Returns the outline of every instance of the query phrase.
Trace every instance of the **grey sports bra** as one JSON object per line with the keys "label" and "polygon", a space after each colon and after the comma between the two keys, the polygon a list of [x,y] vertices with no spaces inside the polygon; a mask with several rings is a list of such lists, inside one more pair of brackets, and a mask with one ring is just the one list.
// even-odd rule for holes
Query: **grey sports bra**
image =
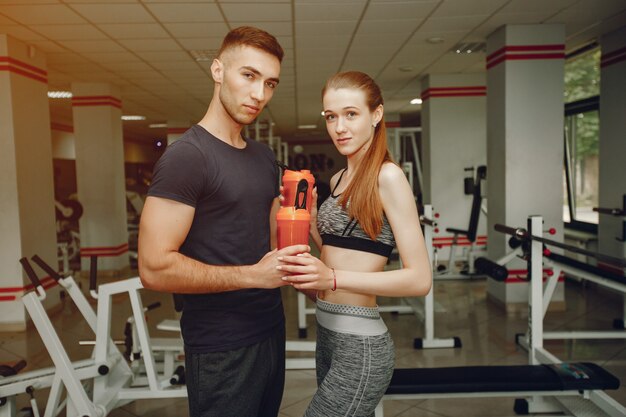
{"label": "grey sports bra", "polygon": [[322,204],[319,209],[317,223],[319,232],[325,245],[357,250],[377,254],[388,257],[395,246],[395,240],[391,228],[385,215],[383,213],[383,225],[380,233],[375,240],[372,240],[362,229],[356,220],[350,218],[347,212],[338,201],[339,195],[335,195],[335,191],[340,183],[346,170],[344,169],[330,195]]}

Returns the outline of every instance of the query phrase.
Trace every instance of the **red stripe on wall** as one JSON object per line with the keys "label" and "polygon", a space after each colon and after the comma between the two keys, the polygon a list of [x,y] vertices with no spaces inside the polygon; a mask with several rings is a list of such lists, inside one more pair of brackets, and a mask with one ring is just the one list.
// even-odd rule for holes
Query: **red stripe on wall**
{"label": "red stripe on wall", "polygon": [[[528,274],[528,269],[518,269],[516,270],[508,270],[508,276],[504,282],[507,283],[527,283],[529,282],[527,278]],[[549,277],[549,273],[551,273],[553,269],[547,268],[543,269],[543,281],[546,281]],[[562,271],[558,279],[558,282],[564,282],[565,275]]]}
{"label": "red stripe on wall", "polygon": [[118,246],[110,247],[98,247],[80,248],[80,257],[89,257],[94,255],[104,257],[113,257],[122,255],[128,251],[128,242]]}
{"label": "red stripe on wall", "polygon": [[122,101],[116,97],[110,96],[73,96],[72,99],[72,105],[77,107],[82,106],[99,106],[108,105],[116,107],[121,109],[122,105]]}
{"label": "red stripe on wall", "polygon": [[[22,292],[26,290],[33,289],[34,287],[32,283],[25,286],[19,287],[8,287],[0,288],[0,293],[9,293]],[[52,278],[48,276],[47,276],[40,279],[42,286],[48,285],[57,282]]]}
{"label": "red stripe on wall", "polygon": [[422,100],[426,100],[432,97],[461,97],[486,96],[486,86],[468,86],[466,87],[435,87],[426,89],[421,95]]}
{"label": "red stripe on wall", "polygon": [[0,65],[0,71],[7,71],[13,73],[41,82],[45,84],[49,83],[48,82],[47,78],[36,75],[21,69],[12,67],[9,65]]}
{"label": "red stripe on wall", "polygon": [[614,51],[604,54],[602,54],[601,59],[601,60],[610,59],[615,57],[624,53],[626,53],[626,46],[624,47],[623,47]]}
{"label": "red stripe on wall", "polygon": [[37,73],[44,77],[47,77],[47,71],[41,69],[37,67],[31,65],[24,62],[8,56],[0,56],[0,62],[6,62],[10,64],[18,66],[30,71]]}
{"label": "red stripe on wall", "polygon": [[506,54],[494,60],[487,62],[486,68],[489,69],[505,61],[512,60],[536,60],[559,59],[565,59],[565,53],[552,53],[550,54]]}
{"label": "red stripe on wall", "polygon": [[565,51],[565,44],[549,44],[547,45],[510,45],[502,47],[494,52],[488,55],[485,59],[488,61],[503,53],[510,52],[549,51]]}
{"label": "red stripe on wall", "polygon": [[388,128],[394,128],[401,127],[400,122],[398,121],[388,121],[390,122],[385,121],[385,126]]}
{"label": "red stripe on wall", "polygon": [[10,301],[14,301],[18,298],[15,296],[0,296],[0,302]]}
{"label": "red stripe on wall", "polygon": [[[433,240],[436,241],[447,240],[451,241],[455,238],[452,236],[443,236],[439,237],[434,237]],[[480,240],[486,240],[488,236],[484,235],[480,235],[475,239]],[[464,240],[468,241],[467,237],[463,236],[459,236],[458,239],[459,241]]]}
{"label": "red stripe on wall", "polygon": [[604,60],[601,61],[601,68],[605,68],[606,67],[623,61],[626,60],[626,51],[622,54],[610,59]]}

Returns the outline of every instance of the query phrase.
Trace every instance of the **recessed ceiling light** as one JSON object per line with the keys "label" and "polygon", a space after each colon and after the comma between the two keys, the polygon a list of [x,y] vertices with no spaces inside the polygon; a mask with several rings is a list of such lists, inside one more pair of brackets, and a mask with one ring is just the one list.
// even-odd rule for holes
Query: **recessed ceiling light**
{"label": "recessed ceiling light", "polygon": [[299,127],[297,128],[301,129],[313,129],[317,128],[317,125],[313,124],[305,124],[297,126]]}
{"label": "recessed ceiling light", "polygon": [[63,99],[72,98],[72,93],[68,91],[49,91],[47,94],[49,98],[58,99]]}
{"label": "recessed ceiling light", "polygon": [[398,67],[399,71],[404,72],[410,72],[414,70],[414,67],[410,66],[404,66],[402,67]]}
{"label": "recessed ceiling light", "polygon": [[420,98],[415,98],[411,100],[410,99],[410,104],[414,104],[412,105],[418,104],[422,104],[422,99]]}
{"label": "recessed ceiling light", "polygon": [[426,39],[427,42],[432,44],[436,44],[443,43],[445,40],[445,38],[436,36],[432,37],[430,37]]}
{"label": "recessed ceiling light", "polygon": [[464,54],[462,53],[468,54],[485,52],[486,48],[486,44],[483,42],[463,42],[454,46],[451,51],[457,54]]}
{"label": "recessed ceiling light", "polygon": [[135,115],[122,115],[121,118],[122,120],[127,121],[136,121],[145,120],[146,118],[145,116]]}

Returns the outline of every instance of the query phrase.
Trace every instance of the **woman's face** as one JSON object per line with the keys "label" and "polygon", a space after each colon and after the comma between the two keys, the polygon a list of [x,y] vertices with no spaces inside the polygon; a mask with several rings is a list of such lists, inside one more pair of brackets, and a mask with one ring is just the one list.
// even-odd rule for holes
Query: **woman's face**
{"label": "woman's face", "polygon": [[345,156],[352,156],[365,153],[369,147],[374,133],[374,126],[382,119],[382,105],[373,112],[369,110],[364,92],[358,89],[339,88],[341,89],[328,89],[323,98],[323,107],[327,130],[339,152]]}

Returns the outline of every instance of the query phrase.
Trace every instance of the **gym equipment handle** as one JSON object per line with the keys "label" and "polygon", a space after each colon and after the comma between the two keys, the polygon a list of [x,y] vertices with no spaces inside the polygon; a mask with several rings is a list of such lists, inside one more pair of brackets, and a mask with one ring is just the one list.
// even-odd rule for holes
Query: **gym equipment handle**
{"label": "gym equipment handle", "polygon": [[95,291],[97,286],[97,256],[93,254],[90,258],[90,272],[89,287],[90,291]]}
{"label": "gym equipment handle", "polygon": [[532,241],[532,240],[544,243],[544,244],[557,247],[568,251],[595,258],[596,259],[620,267],[626,267],[626,259],[614,257],[612,256],[590,251],[545,238],[530,235],[524,228],[515,228],[497,223],[494,227],[496,231],[512,235],[521,240]]}
{"label": "gym equipment handle", "polygon": [[149,305],[144,308],[144,312],[145,310],[146,312],[152,310],[161,306],[161,302],[157,301]]}
{"label": "gym equipment handle", "polygon": [[39,287],[43,287],[37,275],[30,264],[30,263],[26,257],[22,257],[19,261],[22,265],[23,268],[27,274],[31,282],[35,288]]}
{"label": "gym equipment handle", "polygon": [[62,279],[62,276],[56,271],[48,264],[41,258],[37,255],[34,255],[34,256],[30,258],[43,270],[52,278],[57,282]]}
{"label": "gym equipment handle", "polygon": [[25,360],[21,359],[19,362],[12,366],[8,365],[0,365],[0,376],[3,377],[7,377],[16,375],[20,371],[24,368],[25,368],[27,364]]}
{"label": "gym equipment handle", "polygon": [[430,226],[432,227],[436,225],[436,224],[434,221],[434,220],[428,218],[422,215],[419,219],[421,223],[421,224]]}
{"label": "gym equipment handle", "polygon": [[594,207],[592,210],[599,213],[604,214],[606,214],[616,216],[622,216],[626,215],[626,213],[624,210],[617,208],[604,208]]}

